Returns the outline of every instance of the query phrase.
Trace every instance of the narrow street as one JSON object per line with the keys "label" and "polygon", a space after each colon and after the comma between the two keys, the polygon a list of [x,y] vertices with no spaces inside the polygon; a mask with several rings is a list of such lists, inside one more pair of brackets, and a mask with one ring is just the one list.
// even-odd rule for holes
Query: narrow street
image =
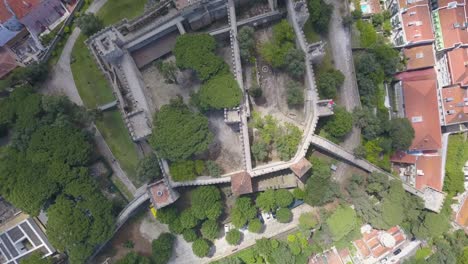
{"label": "narrow street", "polygon": [[[342,26],[342,21],[341,10],[347,10],[346,3],[340,0],[324,0],[328,3],[333,5],[333,11],[329,27],[329,44],[331,47],[335,68],[339,70],[344,74],[345,78],[343,85],[338,96],[339,98],[338,103],[346,108],[347,111],[351,112],[356,107],[361,106],[354,67],[354,64],[351,47],[351,36],[349,30]],[[340,145],[350,152],[360,144],[360,129],[354,127],[351,133],[347,137],[344,142]],[[349,165],[341,162],[338,166],[335,176],[336,180],[341,183]]]}

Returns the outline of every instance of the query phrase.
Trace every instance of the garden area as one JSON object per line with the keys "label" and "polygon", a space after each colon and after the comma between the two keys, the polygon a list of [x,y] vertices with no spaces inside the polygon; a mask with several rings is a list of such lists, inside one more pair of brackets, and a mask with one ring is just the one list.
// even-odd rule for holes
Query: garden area
{"label": "garden area", "polygon": [[468,145],[467,136],[466,132],[461,134],[453,134],[448,137],[448,142],[447,155],[445,169],[444,190],[451,196],[455,196],[459,193],[464,192],[464,185],[465,177],[463,171],[465,164],[468,160]]}

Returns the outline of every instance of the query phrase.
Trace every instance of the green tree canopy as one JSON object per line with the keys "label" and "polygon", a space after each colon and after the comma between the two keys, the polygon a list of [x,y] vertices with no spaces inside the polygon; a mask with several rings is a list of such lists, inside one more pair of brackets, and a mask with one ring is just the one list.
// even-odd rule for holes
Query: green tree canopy
{"label": "green tree canopy", "polygon": [[171,100],[170,104],[162,106],[159,112],[155,113],[153,124],[154,125],[150,141],[152,147],[156,149],[159,154],[164,158],[174,161],[187,159],[194,154],[198,154],[204,152],[213,139],[213,134],[209,131],[207,118],[199,114],[191,112],[183,102],[181,98]]}
{"label": "green tree canopy", "polygon": [[206,220],[202,225],[201,230],[200,230],[203,237],[209,240],[213,240],[217,238],[220,232],[219,225],[215,220]]}
{"label": "green tree canopy", "polygon": [[278,222],[283,223],[287,223],[291,221],[292,219],[292,213],[290,209],[288,208],[281,208],[277,210],[276,217],[278,221]]}
{"label": "green tree canopy", "polygon": [[193,214],[191,209],[185,209],[180,215],[179,217],[181,224],[184,229],[189,229],[193,228],[198,225],[199,222],[197,218]]}
{"label": "green tree canopy", "polygon": [[31,255],[26,258],[22,259],[20,262],[20,264],[51,264],[53,263],[51,259],[47,258],[43,258],[43,254],[39,251],[38,250],[34,252]]}
{"label": "green tree canopy", "polygon": [[250,220],[248,226],[248,231],[254,233],[260,233],[262,231],[263,225],[261,221],[257,218]]}
{"label": "green tree canopy", "polygon": [[193,242],[198,239],[198,236],[195,230],[193,229],[185,229],[182,234],[185,241],[189,242]]}
{"label": "green tree canopy", "polygon": [[328,29],[329,20],[330,20],[333,8],[331,4],[326,4],[325,1],[321,0],[309,0],[309,4],[310,16],[309,18],[312,24],[315,31],[322,34],[327,33]]}
{"label": "green tree canopy", "polygon": [[250,199],[251,198],[243,197],[237,199],[233,208],[232,207],[231,216],[231,220],[235,227],[240,228],[247,224],[247,222],[255,217],[257,213],[257,210],[253,205]]}
{"label": "green tree canopy", "polygon": [[228,73],[228,74],[219,75],[215,76],[202,85],[199,92],[194,95],[195,104],[202,110],[205,111],[212,109],[218,110],[226,108],[231,108],[235,107],[239,105],[242,97],[242,92],[237,82],[232,75]]}
{"label": "green tree canopy", "polygon": [[205,219],[216,220],[222,215],[223,209],[221,198],[221,194],[218,188],[214,186],[202,186],[196,188],[191,194],[191,204],[192,212],[197,219],[203,220]]}
{"label": "green tree canopy", "polygon": [[193,253],[200,258],[205,257],[209,254],[211,246],[210,245],[208,241],[204,239],[197,239],[197,240],[193,242],[192,247]]}
{"label": "green tree canopy", "polygon": [[208,34],[185,34],[177,37],[176,44],[173,51],[176,58],[177,66],[182,69],[193,69],[201,80],[205,81],[218,74],[219,73],[226,73],[228,70],[227,64],[219,57],[214,54],[214,51],[216,47],[216,42],[214,38]]}
{"label": "green tree canopy", "polygon": [[340,240],[357,227],[357,218],[356,213],[351,207],[347,206],[341,206],[325,221],[329,229],[331,234],[334,241],[338,241]]}
{"label": "green tree canopy", "polygon": [[298,149],[299,144],[302,138],[303,133],[298,127],[290,123],[285,123],[284,127],[282,127],[281,135],[276,139],[275,145],[280,156],[281,160],[289,160],[294,156]]}
{"label": "green tree canopy", "polygon": [[414,130],[411,124],[407,118],[395,118],[390,121],[390,136],[392,140],[392,147],[396,150],[405,150],[409,148],[414,138],[415,134]]}
{"label": "green tree canopy", "polygon": [[152,260],[147,257],[141,256],[134,252],[130,252],[121,259],[116,262],[116,264],[149,264],[153,263],[150,261]]}
{"label": "green tree canopy", "polygon": [[324,127],[325,131],[335,140],[341,140],[352,130],[353,126],[353,122],[351,113],[347,112],[345,108],[337,106],[334,110],[334,114],[327,122]]}
{"label": "green tree canopy", "polygon": [[275,201],[277,206],[280,207],[286,207],[290,205],[293,201],[293,196],[291,192],[290,192],[286,189],[279,189],[275,191]]}
{"label": "green tree canopy", "polygon": [[326,99],[335,99],[337,94],[337,90],[340,88],[343,83],[345,78],[341,71],[335,69],[331,69],[327,71],[318,75],[317,82],[317,87],[321,98]]}
{"label": "green tree canopy", "polygon": [[76,20],[77,25],[82,31],[88,37],[96,33],[103,28],[103,24],[102,20],[101,20],[93,14],[91,13],[85,13],[87,14],[83,14],[79,17]]}
{"label": "green tree canopy", "polygon": [[293,28],[288,24],[287,20],[283,20],[279,23],[273,27],[273,37],[272,41],[267,42],[262,45],[260,49],[260,53],[265,60],[272,66],[276,68],[283,67],[286,61],[285,58],[289,51],[294,48],[294,37],[295,37]]}
{"label": "green tree canopy", "polygon": [[226,241],[231,245],[238,245],[240,242],[242,235],[242,234],[239,230],[235,229],[231,229],[226,235]]}
{"label": "green tree canopy", "polygon": [[172,255],[173,248],[175,240],[175,236],[169,233],[161,233],[158,238],[152,241],[152,249],[153,263],[156,264],[167,264],[170,259]]}
{"label": "green tree canopy", "polygon": [[309,178],[306,183],[304,201],[309,204],[313,206],[323,205],[324,204],[333,201],[339,194],[339,188],[335,182],[331,180],[331,173],[330,168],[328,164],[318,159],[312,159],[312,174]]}
{"label": "green tree canopy", "polygon": [[137,180],[140,185],[147,183],[152,180],[155,179],[160,179],[161,177],[161,170],[159,166],[159,162],[155,154],[151,153],[151,154],[145,157],[139,162],[137,170]]}
{"label": "green tree canopy", "polygon": [[249,61],[255,51],[255,45],[254,30],[252,27],[248,26],[243,26],[245,27],[240,28],[238,32],[237,39],[239,43],[240,54],[242,59],[245,61]]}
{"label": "green tree canopy", "polygon": [[304,90],[300,83],[296,82],[289,82],[287,86],[287,102],[290,107],[295,107],[302,106],[304,103]]}
{"label": "green tree canopy", "polygon": [[271,211],[276,208],[275,192],[273,189],[269,189],[265,191],[260,193],[257,197],[255,203],[256,201],[256,206],[265,211]]}
{"label": "green tree canopy", "polygon": [[299,49],[293,48],[288,51],[285,56],[285,68],[288,73],[294,78],[298,79],[304,75],[305,71],[305,55],[303,51]]}

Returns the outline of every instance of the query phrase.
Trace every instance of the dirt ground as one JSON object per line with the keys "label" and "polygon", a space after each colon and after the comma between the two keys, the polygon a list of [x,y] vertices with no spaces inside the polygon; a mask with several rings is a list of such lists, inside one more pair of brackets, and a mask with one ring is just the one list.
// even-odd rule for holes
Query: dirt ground
{"label": "dirt ground", "polygon": [[[292,79],[287,74],[274,69],[267,64],[262,60],[261,56],[257,56],[257,71],[260,77],[260,84],[263,94],[254,104],[253,109],[265,115],[269,114],[272,115],[279,120],[285,122],[290,122],[303,129],[305,118],[304,107],[292,108],[288,107],[287,102],[287,85]],[[258,45],[272,39],[272,27],[257,30],[255,36]],[[246,74],[246,78],[249,78],[251,74]]]}
{"label": "dirt ground", "polygon": [[242,168],[242,161],[243,157],[241,145],[242,145],[239,135],[239,129],[238,125],[229,126],[224,121],[224,111],[214,111],[206,114],[208,117],[210,130],[214,135],[214,141],[210,146],[207,154],[200,156],[200,158],[213,160],[223,168],[223,174],[243,169]]}
{"label": "dirt ground", "polygon": [[[164,225],[155,220],[153,216],[149,210],[147,210],[125,224],[107,245],[99,256],[95,258],[96,263],[101,263],[108,259],[109,259],[109,263],[114,263],[125,256],[129,252],[133,251],[145,256],[151,256],[152,254],[151,242],[159,237],[160,234],[164,232],[169,232],[167,225]],[[124,248],[124,242],[131,240],[134,244],[133,249]]]}

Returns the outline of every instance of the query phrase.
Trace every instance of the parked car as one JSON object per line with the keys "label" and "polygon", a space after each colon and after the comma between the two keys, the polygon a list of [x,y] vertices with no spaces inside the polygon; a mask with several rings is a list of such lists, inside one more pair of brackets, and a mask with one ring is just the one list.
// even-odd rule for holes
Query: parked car
{"label": "parked car", "polygon": [[395,255],[399,255],[397,254],[401,253],[402,250],[400,249],[398,249],[392,253]]}
{"label": "parked car", "polygon": [[262,211],[261,214],[262,219],[266,222],[269,222],[267,221],[271,220],[271,216],[269,212]]}
{"label": "parked car", "polygon": [[226,224],[225,223],[224,228],[225,233],[229,232],[231,229],[231,225],[230,224]]}

